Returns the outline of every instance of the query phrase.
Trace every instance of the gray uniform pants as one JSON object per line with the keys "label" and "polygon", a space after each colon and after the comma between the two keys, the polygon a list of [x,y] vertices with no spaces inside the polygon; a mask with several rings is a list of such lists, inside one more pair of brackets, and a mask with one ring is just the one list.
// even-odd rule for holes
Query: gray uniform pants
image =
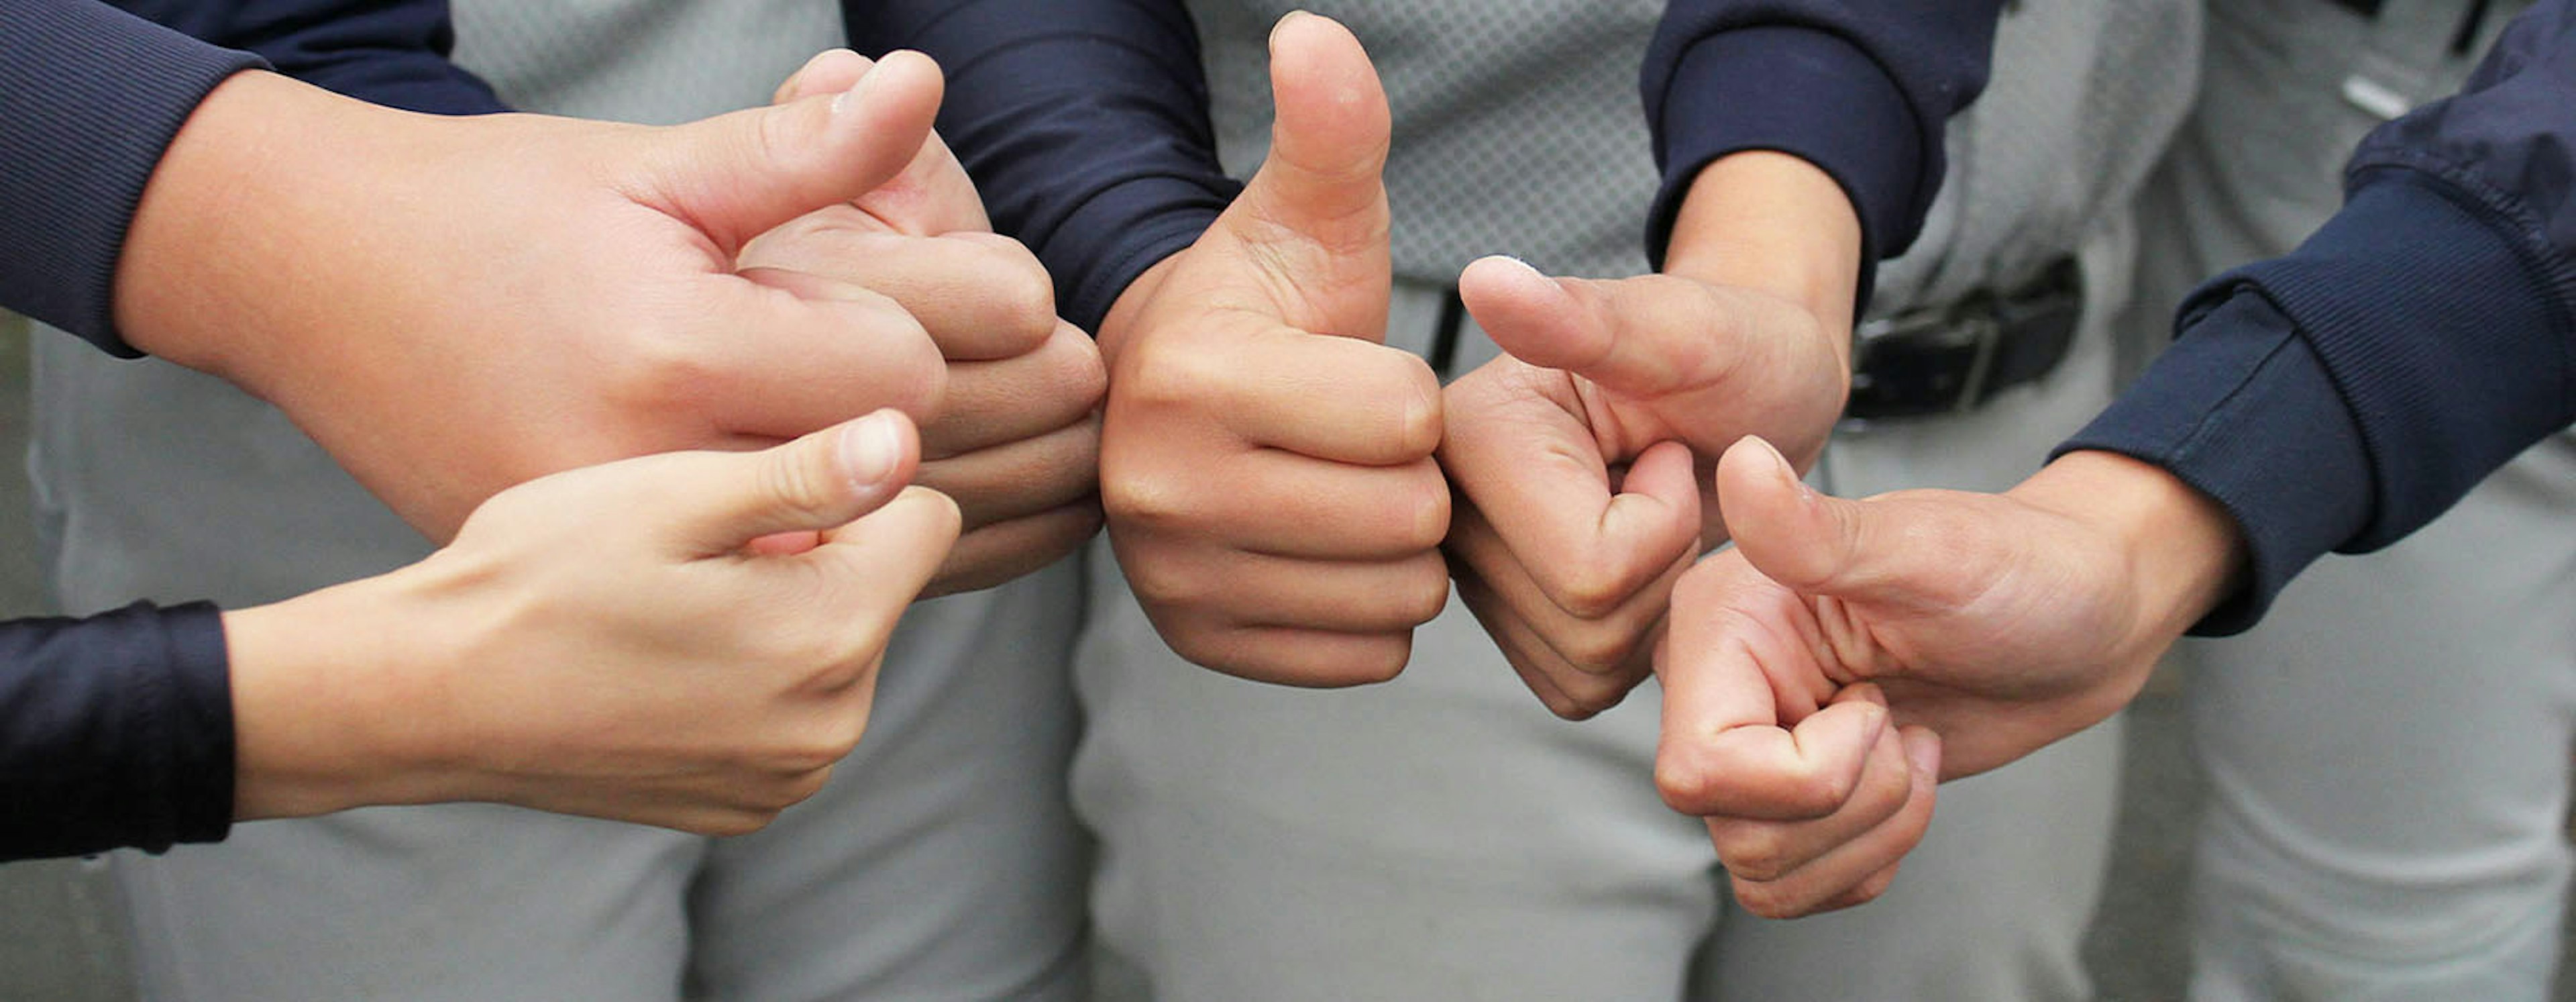
{"label": "gray uniform pants", "polygon": [[[1065,665],[1078,612],[1078,565],[1073,561],[1000,589],[916,605],[892,641],[866,738],[827,788],[756,835],[716,841],[655,829],[480,804],[355,811],[325,818],[240,824],[225,843],[115,857],[147,998],[651,1001],[687,997],[746,1000],[1075,998],[1084,988],[1083,847],[1066,802],[1063,772],[1076,728]],[[428,549],[275,411],[213,379],[158,362],[115,362],[64,336],[37,339],[34,481],[51,544],[51,575],[67,608],[89,611],[142,596],[253,604],[392,568]],[[838,10],[817,0],[685,5],[639,0],[539,5],[459,3],[460,54],[521,105],[643,120],[675,121],[758,103],[804,58],[839,39]]]}
{"label": "gray uniform pants", "polygon": [[[2286,591],[2263,625],[2243,636],[2193,646],[2192,714],[2196,746],[2212,793],[2198,841],[2192,931],[2195,999],[2548,999],[2570,862],[2564,834],[2576,701],[2576,434],[2563,433],[2535,447],[2421,532],[2379,554],[2327,558]],[[2217,0],[2211,4],[2203,99],[2147,194],[2140,305],[2161,305],[2143,324],[2166,329],[2174,301],[2204,275],[2290,249],[2340,204],[2339,168],[2355,142],[2389,113],[2454,91],[2474,61],[2447,46],[2470,0],[2392,0],[2371,20],[2323,0]],[[2515,5],[2499,5],[2486,26],[2490,37]]]}
{"label": "gray uniform pants", "polygon": [[[1101,841],[1093,901],[1114,998],[1255,999],[2076,999],[2090,994],[2076,950],[2100,890],[2116,803],[2119,738],[2116,720],[2005,770],[1944,786],[1933,829],[1884,898],[1860,909],[1792,922],[1769,922],[1732,909],[1703,825],[1664,806],[1650,780],[1659,693],[1650,683],[1602,717],[1576,724],[1553,718],[1525,689],[1472,617],[1456,604],[1416,634],[1412,665],[1389,685],[1326,693],[1247,684],[1185,663],[1163,646],[1103,551],[1090,568],[1094,597],[1075,672],[1087,722],[1073,777],[1077,808]],[[2035,469],[2050,446],[2108,400],[2112,367],[2107,310],[2095,309],[2070,360],[2044,382],[2012,391],[1973,415],[1896,425],[1835,442],[1819,476],[1852,495],[1927,484],[1998,490]],[[2087,243],[2084,261],[2104,303],[2119,303],[2128,266],[2126,229],[2112,226]],[[1419,350],[1428,341],[1442,292],[1400,284],[1389,341]],[[1470,324],[1459,372],[1495,351]]]}

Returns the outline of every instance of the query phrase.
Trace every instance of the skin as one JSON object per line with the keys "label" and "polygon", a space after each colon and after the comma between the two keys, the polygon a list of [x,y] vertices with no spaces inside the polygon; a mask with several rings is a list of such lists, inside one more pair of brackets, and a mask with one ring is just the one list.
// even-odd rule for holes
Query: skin
{"label": "skin", "polygon": [[[224,377],[279,407],[390,507],[433,539],[446,540],[478,502],[508,485],[573,466],[676,448],[759,448],[889,406],[921,418],[937,410],[946,373],[937,344],[901,305],[866,288],[735,263],[735,253],[756,235],[824,206],[843,204],[897,176],[922,150],[942,87],[927,58],[899,54],[847,92],[665,129],[519,115],[454,118],[391,112],[264,73],[241,73],[221,84],[184,126],[147,188],[117,270],[116,320],[130,342],[151,354]],[[316,158],[297,136],[332,134],[332,156]]]}
{"label": "skin", "polygon": [[[1071,373],[1047,417],[954,415],[937,439],[949,457],[1081,425],[1083,363],[1045,354],[1060,334],[1020,302],[992,327],[936,316],[943,340],[868,279],[916,299],[990,269],[1002,303],[1028,286],[1023,252],[972,234],[900,272],[815,275],[737,256],[756,235],[819,210],[845,211],[876,189],[887,216],[920,221],[956,205],[923,195],[940,81],[928,59],[900,53],[779,106],[662,130],[521,115],[456,120],[382,110],[263,73],[237,74],[208,95],[155,170],[119,264],[115,315],[135,346],[233,380],[279,405],[390,505],[447,545],[419,564],[267,606],[224,612],[237,747],[236,813],[241,819],[315,814],[366,804],[491,801],[723,835],[752,830],[820,787],[864,732],[878,662],[897,618],[947,558],[962,524],[956,503],[907,483],[924,464],[912,415],[939,414],[951,353],[974,363],[1042,359],[977,397]],[[331,133],[325,156],[282,137]]]}
{"label": "skin", "polygon": [[1365,53],[1344,27],[1318,15],[1292,14],[1272,34],[1272,83],[1278,111],[1269,158],[1241,195],[1195,244],[1152,267],[1116,300],[1099,333],[1110,376],[1101,439],[1101,491],[1110,539],[1122,570],[1164,641],[1192,662],[1250,679],[1304,686],[1347,686],[1391,679],[1409,658],[1412,628],[1436,615],[1447,598],[1447,575],[1437,548],[1449,525],[1449,491],[1431,454],[1439,441],[1441,398],[1436,378],[1421,358],[1382,344],[1391,283],[1386,195],[1381,180],[1390,122],[1383,92]]}
{"label": "skin", "polygon": [[2160,469],[2110,453],[2071,452],[2003,495],[1914,489],[1854,502],[1813,493],[1769,445],[1750,439],[1727,452],[1715,479],[1738,546],[1694,565],[1674,589],[1671,628],[1658,651],[1657,670],[1666,698],[1655,780],[1672,807],[1705,818],[1739,900],[1756,913],[1782,918],[1859,904],[1882,893],[1930,820],[1938,781],[1994,769],[2102,721],[2135,696],[2163,652],[2226,593],[2244,557],[2237,528],[2221,508]]}
{"label": "skin", "polygon": [[1840,414],[1849,385],[1848,338],[1860,250],[1859,224],[1840,188],[1810,164],[1784,155],[1757,151],[1723,158],[1703,170],[1684,199],[1664,273],[1613,281],[1550,278],[1506,257],[1477,261],[1460,276],[1461,299],[1505,354],[1450,384],[1439,460],[1460,499],[1446,547],[1461,595],[1531,690],[1557,715],[1580,719],[1615,705],[1646,676],[1672,587],[1692,559],[1727,537],[1714,496],[1701,489],[1722,450],[1744,434],[1761,434],[1787,443],[1802,465],[1814,463]]}
{"label": "skin", "polygon": [[[488,801],[715,834],[747,833],[818,790],[863,734],[884,649],[898,617],[940,562],[959,530],[956,506],[937,493],[904,486],[919,457],[912,425],[890,410],[758,453],[688,452],[642,457],[541,478],[506,490],[475,511],[450,545],[403,569],[265,606],[224,613],[237,729],[236,814],[242,819],[318,814],[360,805]],[[797,554],[749,553],[749,540],[780,531],[819,533],[820,544]]]}
{"label": "skin", "polygon": [[[927,592],[934,595],[989,587],[1055,562],[1098,531],[1099,407],[1107,376],[1092,338],[1056,316],[1051,279],[1034,255],[1016,240],[994,234],[970,177],[935,134],[896,177],[849,202],[808,213],[753,240],[738,256],[740,266],[798,273],[824,289],[855,287],[884,295],[920,322],[946,361],[946,395],[922,425],[923,460],[917,482],[953,497],[965,515],[965,533]],[[775,98],[781,104],[846,90],[873,68],[871,61],[846,49],[818,55],[781,87]]]}

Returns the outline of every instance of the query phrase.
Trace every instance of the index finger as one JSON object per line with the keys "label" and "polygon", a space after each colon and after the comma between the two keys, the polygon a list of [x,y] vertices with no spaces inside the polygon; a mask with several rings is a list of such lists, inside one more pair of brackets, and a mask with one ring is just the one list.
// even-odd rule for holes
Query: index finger
{"label": "index finger", "polygon": [[1664,689],[1663,726],[1654,769],[1657,785],[1669,805],[1686,814],[1776,820],[1822,818],[1840,808],[1857,792],[1870,751],[1890,722],[1888,708],[1874,692],[1840,700],[1784,728],[1782,707],[1811,701],[1812,694],[1780,691],[1772,680],[1817,673],[1796,617],[1806,612],[1796,596],[1760,577],[1732,550],[1695,566],[1676,587],[1667,635],[1656,657],[1656,670]]}

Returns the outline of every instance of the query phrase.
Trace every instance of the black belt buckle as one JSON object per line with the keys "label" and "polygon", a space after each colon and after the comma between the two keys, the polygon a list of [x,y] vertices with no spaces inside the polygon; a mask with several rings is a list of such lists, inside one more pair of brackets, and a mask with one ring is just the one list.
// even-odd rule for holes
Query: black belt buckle
{"label": "black belt buckle", "polygon": [[1916,309],[1863,322],[1855,331],[1853,380],[1845,414],[1850,421],[1863,422],[1957,413],[1971,410],[2005,389],[2040,378],[2062,361],[2072,341],[2082,305],[2080,274],[2072,257],[2058,259],[2030,282],[2009,291],[1980,290],[1945,306]]}

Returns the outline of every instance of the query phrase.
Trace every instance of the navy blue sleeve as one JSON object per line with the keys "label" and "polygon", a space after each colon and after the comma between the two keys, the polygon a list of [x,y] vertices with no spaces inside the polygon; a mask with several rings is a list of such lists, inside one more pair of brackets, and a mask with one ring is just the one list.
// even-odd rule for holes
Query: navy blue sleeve
{"label": "navy blue sleeve", "polygon": [[202,98],[230,74],[259,65],[255,57],[198,43],[88,0],[0,0],[0,139],[0,305],[77,334],[119,357],[139,355],[113,329],[113,277],[129,224],[159,157]]}
{"label": "navy blue sleeve", "polygon": [[395,108],[439,114],[479,114],[507,110],[486,84],[448,60],[455,39],[446,0],[112,0],[116,5],[197,38],[260,55],[282,73],[335,92]]}
{"label": "navy blue sleeve", "polygon": [[1147,268],[1192,243],[1241,189],[1218,165],[1195,26],[1178,0],[843,0],[853,46],[869,56],[908,47],[938,59],[950,79],[938,127],[982,190],[997,228],[1028,244],[1055,277],[1060,314],[1093,332],[1125,287]]}
{"label": "navy blue sleeve", "polygon": [[0,623],[0,820],[0,861],[97,852],[121,846],[163,851],[176,842],[218,841],[227,833],[234,808],[235,746],[224,639],[219,612],[202,602],[165,609],[141,603],[87,619],[34,619]]}
{"label": "navy blue sleeve", "polygon": [[1663,184],[1649,214],[1647,253],[1659,268],[1689,184],[1707,164],[1727,154],[1752,150],[1782,151],[1813,163],[1840,184],[1858,213],[1863,237],[1861,296],[1867,300],[1876,260],[1901,254],[1914,240],[1943,179],[1945,123],[1983,90],[2004,0],[1672,0],[1649,48],[1641,75],[1641,91]]}
{"label": "navy blue sleeve", "polygon": [[2549,0],[2516,19],[2461,94],[2383,126],[2364,141],[2348,168],[2346,207],[2292,254],[2224,274],[2198,290],[2184,306],[2178,341],[2120,401],[2064,447],[2123,452],[2164,467],[2226,507],[2242,528],[2251,559],[2249,581],[2194,631],[2219,635],[2249,628],[2292,576],[2326,551],[2363,552],[2387,545],[2437,517],[2485,476],[2533,443],[2576,422],[2576,101],[2576,2]]}

